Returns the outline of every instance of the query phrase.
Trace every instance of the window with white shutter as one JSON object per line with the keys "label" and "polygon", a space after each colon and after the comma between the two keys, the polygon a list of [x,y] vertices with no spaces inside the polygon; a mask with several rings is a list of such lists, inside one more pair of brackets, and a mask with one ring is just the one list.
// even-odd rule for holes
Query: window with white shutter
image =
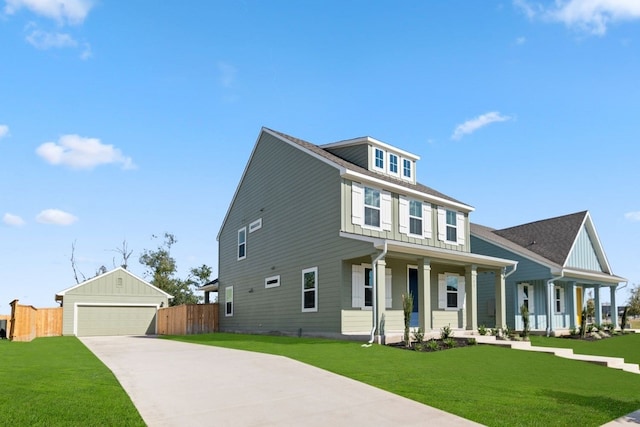
{"label": "window with white shutter", "polygon": [[458,310],[464,308],[466,295],[465,292],[465,277],[457,274],[450,273],[438,274],[438,305],[440,309],[451,310]]}

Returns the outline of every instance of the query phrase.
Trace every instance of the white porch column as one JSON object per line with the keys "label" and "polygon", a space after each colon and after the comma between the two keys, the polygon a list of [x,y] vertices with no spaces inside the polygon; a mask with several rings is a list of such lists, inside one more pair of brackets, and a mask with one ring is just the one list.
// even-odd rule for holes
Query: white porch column
{"label": "white porch column", "polygon": [[600,285],[598,285],[600,284],[594,285],[594,300],[595,318],[595,322],[598,326],[602,324],[602,309],[600,301]]}
{"label": "white porch column", "polygon": [[431,274],[430,259],[420,259],[418,266],[418,297],[419,304],[418,308],[419,312],[419,326],[426,332],[432,330],[431,285]]}
{"label": "white porch column", "polygon": [[618,313],[616,301],[616,290],[617,286],[611,286],[610,289],[611,311],[611,318],[614,329],[618,328],[619,324],[618,319]]}
{"label": "white porch column", "polygon": [[546,306],[547,336],[552,336],[554,330],[553,317],[553,313],[554,283],[550,280],[548,280],[546,288]]}
{"label": "white porch column", "polygon": [[505,275],[505,269],[503,268],[495,273],[495,315],[496,323],[495,328],[503,329],[506,324],[506,302]]}
{"label": "white porch column", "polygon": [[570,322],[571,327],[578,329],[579,323],[578,319],[581,314],[581,301],[577,301],[577,282],[573,281],[571,283],[570,281],[572,296],[571,300],[573,304],[572,310],[572,314]]}
{"label": "white porch column", "polygon": [[477,265],[465,266],[465,295],[466,299],[465,303],[466,315],[466,330],[476,331],[477,327]]}
{"label": "white porch column", "polygon": [[386,264],[386,260],[382,259],[377,262],[376,270],[376,296],[375,294],[377,312],[376,325],[377,343],[384,343],[385,328],[384,324],[386,305]]}

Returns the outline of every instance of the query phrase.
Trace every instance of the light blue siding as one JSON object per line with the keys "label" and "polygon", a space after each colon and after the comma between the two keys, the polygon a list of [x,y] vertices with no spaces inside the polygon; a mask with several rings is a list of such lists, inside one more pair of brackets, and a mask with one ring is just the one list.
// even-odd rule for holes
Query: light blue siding
{"label": "light blue siding", "polygon": [[600,263],[591,238],[585,227],[582,227],[572,251],[568,259],[567,266],[577,268],[601,272],[604,271]]}

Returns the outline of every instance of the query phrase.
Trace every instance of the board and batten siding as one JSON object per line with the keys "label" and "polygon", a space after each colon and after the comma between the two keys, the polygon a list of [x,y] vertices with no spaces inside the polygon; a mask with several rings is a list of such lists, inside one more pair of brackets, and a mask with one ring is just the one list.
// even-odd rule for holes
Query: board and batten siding
{"label": "board and batten siding", "polygon": [[431,222],[432,238],[422,238],[410,236],[400,232],[399,207],[399,203],[400,195],[386,188],[368,184],[370,187],[391,192],[391,213],[392,225],[390,231],[378,230],[369,229],[353,223],[352,218],[352,181],[344,178],[341,185],[342,199],[343,210],[342,208],[341,228],[344,232],[377,238],[394,240],[419,245],[452,250],[462,252],[470,252],[469,225],[469,219],[468,214],[464,214],[464,244],[450,244],[438,239],[438,219],[437,217],[438,205],[412,197],[408,197],[428,204],[431,206],[431,216],[428,220]]}
{"label": "board and batten siding", "polygon": [[[517,294],[517,284],[526,282],[535,285],[534,293],[536,311],[540,312],[545,306],[544,298],[545,290],[544,284],[539,284],[551,278],[551,273],[549,267],[542,265],[522,256],[481,239],[472,235],[471,238],[471,250],[473,253],[518,261],[518,265],[517,270],[506,279],[505,284],[506,313],[507,325],[511,328],[517,328],[521,323]],[[546,319],[543,312],[540,315],[536,314],[532,321],[531,327],[534,328],[534,321],[538,329],[542,323],[546,325]],[[488,298],[488,293],[478,293],[478,307],[490,305]],[[485,286],[483,278],[482,286]],[[539,282],[536,280],[543,280]]]}
{"label": "board and batten siding", "polygon": [[[74,312],[76,304],[111,306],[123,305],[130,306],[158,306],[162,305],[167,306],[169,302],[167,296],[137,279],[133,276],[124,272],[119,272],[118,270],[90,280],[85,284],[81,284],[77,287],[66,292],[63,299],[63,335],[74,335]],[[117,280],[121,278],[121,286]]]}
{"label": "board and batten siding", "polygon": [[567,260],[567,266],[582,269],[600,272],[604,272],[595,251],[593,243],[587,229],[583,226],[578,236],[572,251]]}
{"label": "board and batten siding", "polygon": [[[371,252],[371,244],[340,238],[340,181],[339,170],[264,132],[258,141],[219,235],[220,328],[227,331],[282,332],[296,333],[316,332],[339,333],[341,328],[342,273],[341,260],[350,254]],[[318,267],[318,312],[302,312],[302,269]],[[262,227],[252,233],[247,232],[245,260],[237,260],[237,232],[258,219],[262,219]],[[225,289],[233,285],[233,316],[225,316]],[[265,288],[265,278],[280,275],[280,286]]]}

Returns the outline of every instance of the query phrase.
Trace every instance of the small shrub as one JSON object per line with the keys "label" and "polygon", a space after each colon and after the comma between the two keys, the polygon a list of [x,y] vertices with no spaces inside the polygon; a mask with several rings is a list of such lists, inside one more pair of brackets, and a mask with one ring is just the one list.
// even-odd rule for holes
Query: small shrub
{"label": "small shrub", "polygon": [[527,307],[523,304],[520,308],[520,312],[523,323],[523,330],[521,335],[524,339],[525,338],[529,336],[530,326],[529,312]]}
{"label": "small shrub", "polygon": [[444,345],[448,348],[452,348],[456,346],[456,342],[453,338],[449,337],[450,338],[443,339],[443,341]]}
{"label": "small shrub", "polygon": [[513,333],[513,331],[507,326],[509,325],[505,325],[502,330],[503,332],[503,337],[508,340]]}
{"label": "small shrub", "polygon": [[492,336],[497,336],[495,337],[499,336],[500,332],[499,328],[492,328],[490,331],[490,332]]}
{"label": "small shrub", "polygon": [[444,326],[446,327],[441,328],[441,333],[440,333],[442,341],[443,340],[445,340],[449,338],[453,337],[454,333],[450,326],[451,325]]}
{"label": "small shrub", "polygon": [[408,294],[402,294],[402,300],[404,319],[404,341],[407,348],[411,347],[410,334],[410,319],[413,308],[413,296],[410,291]]}
{"label": "small shrub", "polygon": [[424,330],[420,327],[413,331],[413,336],[414,342],[418,343],[422,343],[424,340]]}
{"label": "small shrub", "polygon": [[418,342],[413,345],[415,346],[413,346],[416,351],[422,351],[424,347],[424,344],[422,342]]}
{"label": "small shrub", "polygon": [[579,334],[578,333],[578,329],[574,326],[573,328],[572,326],[569,332],[571,336]]}
{"label": "small shrub", "polygon": [[477,345],[477,340],[474,338],[470,338],[467,340],[467,344],[471,346],[476,345]]}
{"label": "small shrub", "polygon": [[581,339],[584,339],[586,334],[586,323],[587,311],[584,307],[581,313],[581,322],[580,326],[579,333]]}
{"label": "small shrub", "polygon": [[485,325],[480,325],[478,328],[478,332],[481,336],[485,336],[487,333],[487,329]]}
{"label": "small shrub", "polygon": [[437,341],[435,340],[430,340],[426,342],[426,344],[427,348],[432,351],[436,351],[439,350],[439,345]]}
{"label": "small shrub", "polygon": [[602,325],[602,329],[605,331],[609,332],[613,330],[613,326],[612,323],[603,323]]}
{"label": "small shrub", "polygon": [[621,333],[625,334],[624,333],[625,327],[626,329],[628,318],[627,320],[628,314],[628,308],[629,307],[625,306],[621,318]]}

